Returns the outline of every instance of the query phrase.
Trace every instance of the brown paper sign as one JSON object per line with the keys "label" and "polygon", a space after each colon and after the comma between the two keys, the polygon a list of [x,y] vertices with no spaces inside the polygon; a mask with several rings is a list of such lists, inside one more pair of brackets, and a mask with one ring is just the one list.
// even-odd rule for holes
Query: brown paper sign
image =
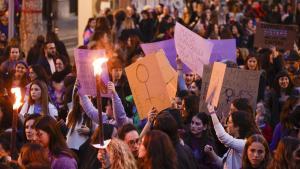
{"label": "brown paper sign", "polygon": [[163,51],[161,50],[157,52],[152,54],[151,54],[125,68],[125,69],[129,83],[140,118],[143,119],[147,117],[149,112],[152,107],[156,107],[158,111],[165,109],[171,106],[171,100],[175,97],[177,89],[177,82],[178,76],[175,70],[171,66],[168,61]]}
{"label": "brown paper sign", "polygon": [[206,103],[210,103],[210,101],[212,105],[216,107],[218,106],[220,95],[223,83],[224,75],[225,77],[226,66],[225,64],[218,62],[214,62],[210,79],[207,93],[206,98]]}

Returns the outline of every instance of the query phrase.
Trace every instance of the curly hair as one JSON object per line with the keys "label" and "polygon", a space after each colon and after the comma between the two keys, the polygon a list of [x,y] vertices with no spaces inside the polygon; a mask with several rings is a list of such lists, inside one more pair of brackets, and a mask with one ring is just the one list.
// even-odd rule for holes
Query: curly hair
{"label": "curly hair", "polygon": [[137,169],[136,161],[130,150],[130,149],[127,144],[122,141],[118,139],[112,139],[107,148],[111,160],[111,169]]}

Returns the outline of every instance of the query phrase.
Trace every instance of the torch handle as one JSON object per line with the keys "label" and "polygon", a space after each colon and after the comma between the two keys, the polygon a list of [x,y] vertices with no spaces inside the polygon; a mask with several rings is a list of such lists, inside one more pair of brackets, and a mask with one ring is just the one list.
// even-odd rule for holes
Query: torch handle
{"label": "torch handle", "polygon": [[104,140],[103,127],[102,110],[102,100],[100,87],[101,83],[101,79],[100,75],[96,75],[96,81],[97,101],[97,105],[99,120],[98,126],[99,128],[99,141],[100,145],[104,145]]}

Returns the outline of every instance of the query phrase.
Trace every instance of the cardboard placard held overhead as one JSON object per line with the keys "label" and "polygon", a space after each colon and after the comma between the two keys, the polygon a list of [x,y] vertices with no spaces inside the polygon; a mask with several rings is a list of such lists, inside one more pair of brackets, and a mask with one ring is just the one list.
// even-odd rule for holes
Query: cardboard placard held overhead
{"label": "cardboard placard held overhead", "polygon": [[163,110],[171,106],[171,100],[175,97],[177,89],[177,83],[178,75],[174,69],[170,65],[163,51],[159,50],[158,52],[152,54],[137,61],[129,66],[125,68],[126,73],[133,96],[140,118],[143,119],[147,117],[150,110],[154,107],[159,111]]}
{"label": "cardboard placard held overhead", "polygon": [[174,37],[176,49],[178,56],[184,64],[186,64],[191,70],[195,72],[199,75],[202,76],[203,72],[203,67],[205,64],[209,64],[209,60],[212,52],[213,44],[207,40],[178,23],[176,23]]}
{"label": "cardboard placard held overhead", "polygon": [[[227,115],[229,111],[230,105],[232,101],[238,98],[245,98],[249,99],[252,107],[255,108],[257,99],[258,91],[260,76],[261,72],[259,71],[246,70],[234,68],[226,68],[225,74],[224,76],[222,88],[220,94],[219,102],[217,107],[217,111],[218,115],[223,117]],[[212,66],[205,65],[204,69],[204,73],[202,79],[200,104],[199,109],[200,112],[207,112],[207,103],[205,102],[208,91],[209,86],[212,73]]]}
{"label": "cardboard placard held overhead", "polygon": [[297,31],[298,27],[295,25],[289,25],[271,24],[262,22],[258,22],[255,36],[254,41],[254,47],[269,48],[273,46],[274,46],[280,49],[285,49],[289,50],[293,49],[294,45],[294,44],[297,40]]}
{"label": "cardboard placard held overhead", "polygon": [[206,98],[206,103],[210,103],[214,106],[217,107],[219,102],[220,95],[222,87],[225,74],[226,69],[226,65],[222,63],[218,62],[214,62],[212,71],[210,79],[207,93]]}
{"label": "cardboard placard held overhead", "polygon": [[[176,70],[177,67],[176,60],[177,55],[175,45],[174,39],[170,39],[168,40],[160,41],[151,43],[147,43],[143,44],[140,45],[142,49],[146,56],[147,56],[152,53],[154,53],[160,50],[161,49],[163,49],[166,55],[168,60],[173,68]],[[192,71],[184,64],[183,65],[183,71],[184,73],[188,73]]]}
{"label": "cardboard placard held overhead", "polygon": [[[105,50],[95,50],[79,49],[75,49],[74,52],[74,56],[77,72],[77,77],[80,83],[80,89],[83,94],[88,95],[95,96],[97,95],[96,90],[96,77],[95,79],[93,64],[94,60],[99,59],[97,58],[105,57]],[[111,93],[108,93],[106,85],[110,79],[109,80],[109,75],[106,62],[102,66],[102,68],[101,79],[103,83],[101,87],[101,96],[104,97],[111,97]]]}

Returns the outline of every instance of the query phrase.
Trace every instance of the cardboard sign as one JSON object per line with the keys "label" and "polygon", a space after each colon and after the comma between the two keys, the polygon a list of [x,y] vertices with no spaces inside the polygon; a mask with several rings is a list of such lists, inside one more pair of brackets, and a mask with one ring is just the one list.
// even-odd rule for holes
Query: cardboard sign
{"label": "cardboard sign", "polygon": [[[234,68],[226,68],[225,74],[221,91],[219,101],[217,108],[218,115],[226,118],[229,111],[230,105],[232,101],[238,98],[248,98],[253,108],[255,108],[257,99],[258,91],[260,76],[261,72],[257,71],[246,70]],[[202,79],[201,94],[199,110],[203,112],[207,111],[207,104],[205,101],[207,94],[209,86],[211,76],[212,72],[212,66],[205,65],[204,69],[204,73]]]}
{"label": "cardboard sign", "polygon": [[256,47],[269,48],[273,46],[274,46],[280,49],[289,49],[287,50],[293,49],[294,45],[294,42],[298,41],[297,40],[297,31],[298,27],[294,25],[286,25],[272,24],[262,22],[258,23],[257,22],[257,27],[255,36],[254,41],[254,46]]}
{"label": "cardboard sign", "polygon": [[178,23],[176,23],[175,28],[175,32],[174,36],[176,49],[178,56],[182,61],[184,63],[193,71],[195,71],[198,75],[202,76],[203,71],[203,67],[204,65],[209,63],[209,60],[213,46],[213,44],[207,40],[201,37],[195,33],[191,31],[182,25]]}
{"label": "cardboard sign", "polygon": [[178,75],[174,69],[170,65],[163,51],[161,49],[160,51],[152,54],[151,55],[139,60],[127,67],[125,69],[129,83],[138,112],[141,119],[143,119],[147,117],[150,110],[154,107],[159,111],[163,110],[171,106],[171,100],[175,97],[177,89],[177,83]]}
{"label": "cardboard sign", "polygon": [[218,62],[215,62],[213,65],[213,67],[210,79],[207,93],[206,98],[206,103],[210,103],[210,101],[212,105],[216,107],[218,106],[221,90],[222,89],[223,81],[226,69],[226,65],[222,63]]}
{"label": "cardboard sign", "polygon": [[[81,88],[80,89],[82,93],[88,95],[95,96],[97,95],[96,90],[96,77],[95,79],[93,64],[94,60],[99,59],[97,58],[105,57],[105,50],[95,50],[79,49],[75,49],[74,51],[74,55],[77,72],[77,77],[80,83]],[[102,66],[102,68],[101,79],[103,83],[103,86],[99,87],[101,88],[101,96],[104,97],[111,97],[111,94],[107,92],[107,88],[106,86],[109,80],[109,75],[106,62]]]}
{"label": "cardboard sign", "polygon": [[[171,65],[175,70],[177,69],[176,58],[177,55],[175,45],[174,39],[168,39],[170,40],[166,40],[157,42],[142,44],[141,43],[141,47],[144,52],[146,56],[152,53],[154,53],[160,50],[161,49],[163,49],[167,57],[167,58]],[[191,71],[184,63],[183,65],[183,72],[186,73],[190,73]]]}
{"label": "cardboard sign", "polygon": [[223,40],[209,40],[212,44],[213,42],[213,47],[211,55],[209,62],[212,63],[216,61],[229,60],[236,62],[236,40],[234,39],[225,39]]}

